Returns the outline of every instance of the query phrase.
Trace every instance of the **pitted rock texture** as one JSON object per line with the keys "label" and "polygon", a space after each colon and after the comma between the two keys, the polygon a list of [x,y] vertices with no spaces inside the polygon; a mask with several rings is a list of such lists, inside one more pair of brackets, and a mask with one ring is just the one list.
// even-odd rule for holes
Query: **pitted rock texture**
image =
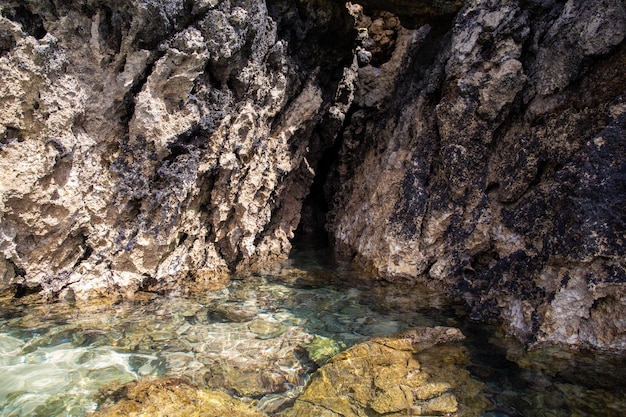
{"label": "pitted rock texture", "polygon": [[488,402],[481,392],[483,385],[472,379],[464,367],[467,363],[467,351],[462,347],[453,343],[465,338],[457,328],[441,327],[411,329],[399,335],[373,339],[357,345],[335,356],[313,375],[310,383],[292,407],[277,415],[284,417],[296,416],[300,417],[317,416],[334,417],[399,416],[403,415],[422,416],[442,415],[471,417],[481,415]]}
{"label": "pitted rock texture", "polygon": [[419,280],[465,298],[476,318],[505,321],[511,333],[530,344],[555,343],[626,350],[626,263],[625,252],[626,228],[626,73],[621,70],[626,62],[626,4],[621,0],[552,2],[471,0],[446,25],[426,25],[413,30],[399,29],[396,44],[387,63],[361,66],[355,102],[342,135],[342,145],[325,189],[330,205],[327,226],[336,249],[387,279]]}
{"label": "pitted rock texture", "polygon": [[140,382],[133,382],[118,388],[107,395],[118,400],[111,404],[106,404],[96,412],[89,415],[95,417],[136,417],[150,415],[155,416],[206,417],[220,417],[228,415],[246,417],[268,417],[263,412],[237,398],[220,391],[203,388],[196,386],[183,379],[168,378],[160,379],[147,379]]}
{"label": "pitted rock texture", "polygon": [[7,0],[0,7],[0,288],[84,297],[97,293],[177,289],[208,285],[234,274],[263,269],[287,257],[294,231],[325,227],[335,250],[383,278],[423,282],[465,299],[476,319],[504,321],[513,335],[530,344],[557,343],[626,351],[626,211],[626,72],[626,4],[621,0],[390,1],[366,0],[361,4],[330,0],[205,0],[25,1]]}
{"label": "pitted rock texture", "polygon": [[[0,287],[15,286],[52,293],[72,292],[81,297],[100,292],[174,288],[180,281],[208,282],[234,272],[251,270],[284,258],[289,251],[292,234],[299,221],[301,202],[306,195],[321,151],[332,143],[348,105],[344,93],[352,64],[353,21],[344,6],[327,1],[266,1],[93,0],[76,2],[7,1],[0,6],[0,172]],[[323,120],[328,128],[313,130]]]}

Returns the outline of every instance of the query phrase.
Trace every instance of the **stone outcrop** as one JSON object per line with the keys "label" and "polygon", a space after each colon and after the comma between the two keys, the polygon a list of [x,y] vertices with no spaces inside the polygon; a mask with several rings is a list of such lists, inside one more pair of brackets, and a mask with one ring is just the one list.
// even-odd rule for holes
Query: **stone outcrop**
{"label": "stone outcrop", "polygon": [[[183,281],[208,282],[231,273],[250,270],[286,257],[320,153],[336,135],[346,109],[344,68],[352,66],[352,21],[343,5],[327,1],[305,2],[144,0],[92,1],[73,2],[8,1],[0,5],[0,169],[2,176],[0,195],[0,285],[50,293],[73,292],[80,296],[101,292],[172,288]],[[326,132],[315,128],[321,120],[326,121]]]}
{"label": "stone outcrop", "polygon": [[[464,297],[477,319],[506,321],[512,334],[529,343],[560,343],[622,350],[626,348],[626,311],[625,216],[626,76],[621,69],[626,61],[626,6],[623,1],[585,2],[493,1],[469,0],[453,19],[409,30],[399,27],[395,32],[395,45],[386,62],[374,64],[362,61],[354,104],[342,135],[342,143],[324,191],[330,207],[327,226],[336,250],[390,279],[418,280]],[[365,18],[362,32],[373,33]]]}
{"label": "stone outcrop", "polygon": [[268,417],[265,413],[261,412],[257,408],[221,391],[198,387],[182,379],[168,378],[164,379],[149,379],[128,384],[107,394],[118,401],[104,406],[97,412],[90,414],[94,417],[129,417],[150,415],[154,416],[207,417],[239,416],[244,417]]}
{"label": "stone outcrop", "polygon": [[481,395],[482,384],[470,378],[468,370],[462,369],[468,359],[464,348],[453,343],[463,339],[462,333],[456,328],[434,327],[412,329],[400,335],[374,339],[357,345],[335,356],[312,376],[311,383],[297,399],[294,406],[279,415],[283,417],[296,416],[343,416],[347,417],[421,415],[480,416],[488,401]]}
{"label": "stone outcrop", "polygon": [[[481,392],[483,385],[472,379],[464,367],[467,363],[467,352],[459,343],[464,337],[458,329],[446,327],[413,328],[398,335],[374,339],[357,345],[333,357],[312,376],[311,382],[293,404],[272,415],[284,417],[295,416],[343,416],[348,417],[365,416],[438,415],[472,417],[479,416],[487,405],[487,400]],[[249,399],[242,400],[218,390],[207,389],[176,378],[154,378],[103,389],[99,410],[92,416],[141,416],[145,415],[164,416],[267,416],[256,408],[259,404]]]}
{"label": "stone outcrop", "polygon": [[626,351],[625,181],[626,113],[626,6],[622,0],[391,1],[365,0],[361,5],[332,0],[216,0],[6,1],[0,8],[0,288],[84,297],[91,294],[204,286],[233,274],[259,270],[286,258],[297,225],[304,231],[324,227],[337,253],[349,257],[384,279],[426,283],[465,299],[476,319],[504,321],[513,335],[528,343],[557,343]]}

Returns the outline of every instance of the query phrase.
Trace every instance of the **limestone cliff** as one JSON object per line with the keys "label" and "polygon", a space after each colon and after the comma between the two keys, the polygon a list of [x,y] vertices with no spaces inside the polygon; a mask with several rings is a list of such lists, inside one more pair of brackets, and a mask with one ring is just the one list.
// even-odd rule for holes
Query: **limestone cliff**
{"label": "limestone cliff", "polygon": [[336,252],[354,259],[380,277],[392,280],[423,281],[465,299],[477,319],[505,321],[514,335],[527,342],[568,344],[626,351],[626,211],[626,4],[621,0],[390,1],[368,0],[346,6],[340,0],[138,0],[26,1],[7,0],[0,7],[0,288],[78,295],[202,285],[233,273],[246,273],[285,259],[295,229],[325,228]]}
{"label": "limestone cliff", "polygon": [[[344,6],[327,1],[274,1],[93,0],[85,1],[4,1],[0,23],[0,150],[1,192],[0,276],[2,284],[53,292],[73,290],[78,296],[101,291],[170,288],[182,280],[201,282],[287,256],[291,236],[299,220],[301,202],[308,192],[317,153],[335,136],[332,126],[340,127],[346,107],[343,91],[344,67],[352,66],[352,22]],[[325,132],[315,128],[323,120],[328,128]]]}
{"label": "limestone cliff", "polygon": [[[626,349],[626,210],[626,43],[626,4],[622,1],[468,1],[453,19],[411,29],[395,29],[395,48],[387,61],[376,66],[366,65],[359,69],[359,88],[343,133],[339,155],[326,190],[331,205],[328,228],[338,250],[361,261],[378,274],[390,278],[424,281],[464,297],[477,319],[504,319],[512,333],[528,343],[561,343],[615,349]],[[376,21],[364,20],[370,34]]]}

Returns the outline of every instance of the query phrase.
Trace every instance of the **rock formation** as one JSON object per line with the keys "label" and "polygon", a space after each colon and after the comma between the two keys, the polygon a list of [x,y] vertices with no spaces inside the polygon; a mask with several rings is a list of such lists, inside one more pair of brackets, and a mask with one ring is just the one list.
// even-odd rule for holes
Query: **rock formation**
{"label": "rock formation", "polygon": [[626,351],[626,266],[624,242],[626,235],[626,73],[626,4],[621,0],[572,0],[364,1],[359,5],[333,0],[205,0],[25,1],[7,0],[0,7],[0,288],[84,297],[100,293],[182,288],[264,268],[287,257],[295,229],[326,228],[335,252],[354,259],[381,278],[426,283],[465,299],[476,319],[505,321],[513,335],[528,343],[557,343]]}
{"label": "rock formation", "polygon": [[[488,402],[481,392],[483,384],[472,379],[464,367],[467,363],[466,348],[454,343],[465,338],[458,329],[446,327],[428,328],[416,328],[399,335],[373,339],[356,345],[337,355],[315,373],[303,394],[281,411],[269,414],[283,417],[298,416],[356,417],[365,416],[438,415],[466,417],[480,416]],[[152,378],[120,385],[114,385],[102,391],[103,400],[94,416],[204,416],[208,417],[229,415],[262,417],[268,415],[258,409],[259,403],[248,398],[243,400],[218,390],[198,386],[178,378]]]}
{"label": "rock formation", "polygon": [[227,415],[246,417],[268,417],[265,413],[246,403],[221,391],[197,387],[182,379],[170,378],[168,379],[147,379],[140,382],[134,382],[113,391],[110,396],[118,400],[114,403],[106,405],[96,412],[89,415],[96,417],[136,417],[149,415],[158,416],[203,417],[222,417]]}
{"label": "rock formation", "polygon": [[[327,1],[305,2],[141,0],[93,1],[82,2],[4,2],[1,21],[0,94],[2,198],[1,214],[0,273],[2,286],[12,285],[54,293],[72,291],[80,296],[114,290],[133,291],[139,288],[171,288],[182,281],[207,281],[263,263],[284,259],[290,249],[289,241],[299,221],[300,206],[313,179],[313,163],[341,125],[346,105],[344,67],[352,65],[352,22],[344,6]],[[324,119],[326,131],[315,128]]]}
{"label": "rock formation", "polygon": [[[362,65],[358,71],[359,81],[354,103],[342,134],[338,155],[325,189],[330,206],[328,228],[336,249],[389,279],[419,280],[464,297],[476,318],[505,320],[512,334],[529,343],[560,343],[622,350],[626,348],[625,295],[626,179],[624,152],[626,141],[626,75],[621,69],[625,63],[626,5],[621,1],[592,2],[572,1],[468,1],[453,19],[411,29],[395,28],[395,46],[384,63]],[[363,32],[371,34],[377,20],[362,19]]]}
{"label": "rock formation", "polygon": [[480,416],[488,402],[481,393],[482,384],[470,378],[468,371],[461,367],[467,363],[467,353],[464,348],[452,343],[465,338],[458,329],[442,327],[412,329],[403,334],[374,339],[357,345],[335,356],[314,374],[309,385],[293,406],[278,415],[282,417],[305,416],[346,417],[421,415]]}

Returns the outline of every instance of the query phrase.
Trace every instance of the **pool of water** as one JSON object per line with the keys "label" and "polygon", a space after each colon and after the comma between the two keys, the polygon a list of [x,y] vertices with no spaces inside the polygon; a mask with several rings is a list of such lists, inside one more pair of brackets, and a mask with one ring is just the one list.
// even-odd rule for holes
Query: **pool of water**
{"label": "pool of water", "polygon": [[161,375],[181,377],[203,386],[225,389],[233,395],[256,399],[260,408],[270,415],[293,401],[305,386],[311,373],[333,354],[371,337],[393,334],[415,326],[447,325],[460,328],[467,337],[466,344],[471,357],[468,368],[474,378],[485,383],[485,393],[492,404],[485,410],[484,416],[618,416],[626,414],[626,365],[623,358],[550,349],[527,353],[512,341],[500,336],[493,328],[465,320],[462,308],[423,288],[372,282],[355,271],[325,264],[320,256],[300,253],[275,274],[233,280],[226,286],[209,294],[186,296],[140,294],[136,299],[116,302],[103,300],[88,303],[44,302],[33,296],[2,302],[0,313],[0,416],[83,416],[97,409],[114,387],[146,376]]}

